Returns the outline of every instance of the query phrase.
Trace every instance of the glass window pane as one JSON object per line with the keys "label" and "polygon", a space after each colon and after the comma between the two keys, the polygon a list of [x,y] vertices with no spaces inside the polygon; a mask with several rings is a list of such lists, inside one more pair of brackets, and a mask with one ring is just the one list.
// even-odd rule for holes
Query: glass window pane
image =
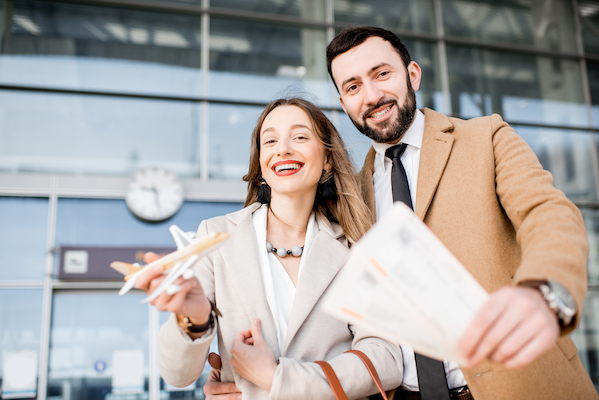
{"label": "glass window pane", "polygon": [[570,335],[578,350],[578,354],[586,370],[589,374],[598,391],[599,391],[599,291],[593,290],[587,293],[584,303],[583,309],[583,313],[579,327]]}
{"label": "glass window pane", "polygon": [[592,108],[592,121],[594,127],[599,127],[599,64],[590,62],[587,62],[587,67],[591,98]]}
{"label": "glass window pane", "polygon": [[433,1],[427,0],[334,0],[334,17],[336,22],[345,22],[354,24],[378,26],[394,30],[400,30],[420,32],[434,32],[434,22]]}
{"label": "glass window pane", "polygon": [[579,62],[520,54],[516,54],[449,45],[447,49],[453,113],[468,118],[497,113],[502,115],[506,121],[587,127],[589,125],[588,112],[584,101]]}
{"label": "glass window pane", "polygon": [[76,174],[128,175],[138,168],[159,164],[182,176],[199,177],[199,150],[199,105],[194,103],[172,101],[117,98],[113,97],[42,93],[1,90],[0,97],[0,170],[14,172],[51,172]]}
{"label": "glass window pane", "polygon": [[[3,371],[5,357],[16,356],[21,352],[34,352],[39,364],[40,337],[42,313],[43,291],[40,289],[0,289],[0,388],[7,371]],[[8,397],[8,393],[3,394]],[[37,370],[35,374],[37,377]]]}
{"label": "glass window pane", "polygon": [[577,1],[583,42],[585,52],[590,53],[599,53],[599,1],[579,0]]}
{"label": "glass window pane", "polygon": [[327,117],[332,121],[342,138],[346,149],[350,158],[354,165],[356,171],[360,171],[363,165],[365,157],[372,144],[371,140],[357,130],[345,112],[334,111],[327,113]]}
{"label": "glass window pane", "polygon": [[576,48],[575,30],[572,5],[570,0],[541,1],[523,0],[519,1],[505,0],[443,0],[443,18],[445,34],[449,36],[457,36],[480,40],[514,44],[527,45],[549,50],[573,52]]}
{"label": "glass window pane", "polygon": [[170,225],[176,224],[184,231],[196,231],[201,221],[208,218],[229,213],[241,209],[242,205],[238,203],[204,202],[185,202],[180,210],[172,219],[159,223],[146,223],[134,217],[128,209],[124,200],[74,199],[61,198],[58,203],[57,212],[56,246],[144,246],[174,246],[174,241],[168,229]]}
{"label": "glass window pane", "polygon": [[49,212],[48,199],[7,197],[0,197],[0,280],[43,280],[45,268],[48,212]]}
{"label": "glass window pane", "polygon": [[251,143],[251,136],[257,120],[264,107],[257,107],[210,104],[209,109],[210,120],[209,155],[209,178],[214,179],[224,179],[241,180],[244,175],[248,173],[248,167]]}
{"label": "glass window pane", "polygon": [[301,94],[306,91],[317,98],[316,102],[329,105],[333,103],[338,106],[337,94],[333,97],[326,68],[325,48],[327,44],[325,30],[305,29],[230,20],[210,18],[210,61],[209,88],[211,97],[235,100],[262,101],[268,102],[275,98],[287,95]]}
{"label": "glass window pane", "polygon": [[45,1],[15,0],[13,12],[0,57],[0,82],[12,84],[121,92],[146,93],[168,95],[201,95],[200,52],[200,16],[192,16],[129,10],[122,8],[110,8]]}
{"label": "glass window pane", "polygon": [[48,397],[76,400],[99,399],[109,398],[112,391],[112,375],[114,367],[113,358],[118,351],[132,351],[143,356],[143,372],[144,380],[142,392],[147,399],[149,364],[148,359],[149,315],[148,305],[139,303],[146,296],[138,292],[120,297],[116,292],[78,293],[61,292],[54,295],[49,357]]}
{"label": "glass window pane", "polygon": [[302,19],[309,19],[323,21],[326,19],[324,0],[210,0],[210,8],[222,8],[240,11],[241,10],[298,17]]}
{"label": "glass window pane", "polygon": [[595,170],[593,162],[592,148],[595,140],[593,136],[586,132],[562,130],[512,125],[516,132],[525,139],[534,151],[544,168],[552,173],[554,186],[563,191],[572,201],[587,202],[585,201],[596,202],[598,198],[597,193]]}

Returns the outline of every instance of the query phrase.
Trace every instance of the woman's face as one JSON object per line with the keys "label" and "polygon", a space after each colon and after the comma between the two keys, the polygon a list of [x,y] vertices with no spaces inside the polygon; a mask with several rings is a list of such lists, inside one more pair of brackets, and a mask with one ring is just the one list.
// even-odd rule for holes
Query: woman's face
{"label": "woman's face", "polygon": [[322,175],[323,169],[328,168],[324,146],[319,142],[309,117],[301,108],[294,106],[279,106],[270,112],[264,120],[260,133],[260,164],[263,176],[270,187],[272,195],[310,195],[315,196],[318,183]]}

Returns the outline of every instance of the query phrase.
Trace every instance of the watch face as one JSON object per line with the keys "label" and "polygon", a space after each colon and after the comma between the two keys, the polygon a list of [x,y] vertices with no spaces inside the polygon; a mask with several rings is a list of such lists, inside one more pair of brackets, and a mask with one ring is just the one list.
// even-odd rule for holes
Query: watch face
{"label": "watch face", "polygon": [[163,168],[157,167],[151,167],[142,169],[136,172],[131,176],[125,197],[126,203],[130,210],[137,216],[142,219],[150,221],[160,221],[165,220],[173,216],[181,208],[183,201],[183,187],[181,182],[177,175]]}
{"label": "watch face", "polygon": [[549,285],[556,298],[556,301],[560,302],[561,308],[566,307],[574,314],[576,309],[576,304],[574,300],[570,294],[565,287],[557,282],[549,281]]}

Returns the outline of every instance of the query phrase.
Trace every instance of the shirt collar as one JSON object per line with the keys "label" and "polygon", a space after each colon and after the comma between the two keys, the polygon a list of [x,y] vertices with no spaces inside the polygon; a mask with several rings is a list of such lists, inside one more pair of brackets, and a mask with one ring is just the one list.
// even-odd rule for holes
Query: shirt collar
{"label": "shirt collar", "polygon": [[[422,144],[425,122],[424,114],[420,110],[416,110],[414,121],[405,133],[399,143],[404,143],[415,148],[420,149]],[[384,143],[378,143],[373,141],[373,147],[376,152],[375,164],[381,164],[377,166],[384,170],[385,154],[386,150],[395,145]]]}

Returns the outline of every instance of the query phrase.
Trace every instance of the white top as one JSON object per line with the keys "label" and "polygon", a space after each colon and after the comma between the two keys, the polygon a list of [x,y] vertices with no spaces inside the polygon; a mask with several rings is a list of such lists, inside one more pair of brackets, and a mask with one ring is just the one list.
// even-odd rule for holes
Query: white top
{"label": "white top", "polygon": [[[412,203],[415,210],[416,202],[418,173],[420,154],[424,132],[425,121],[424,114],[417,109],[415,120],[399,142],[408,144],[400,159],[406,172]],[[391,182],[392,161],[385,156],[385,151],[393,145],[372,142],[376,152],[374,164],[373,182],[376,207],[376,220],[384,219],[386,213],[392,209],[393,201]],[[403,381],[401,386],[410,391],[419,391],[416,366],[413,348],[401,345],[404,370]],[[457,363],[444,361],[444,365],[449,389],[466,385],[466,381]]]}
{"label": "white top", "polygon": [[[256,232],[258,253],[258,258],[267,302],[274,318],[275,323],[277,327],[277,334],[280,351],[283,354],[288,325],[296,289],[289,275],[282,264],[274,254],[267,251],[266,246],[268,205],[263,205],[254,212],[252,221]],[[311,244],[319,229],[313,212],[308,222],[303,252],[300,262],[298,274],[298,284],[300,279],[302,269]]]}

